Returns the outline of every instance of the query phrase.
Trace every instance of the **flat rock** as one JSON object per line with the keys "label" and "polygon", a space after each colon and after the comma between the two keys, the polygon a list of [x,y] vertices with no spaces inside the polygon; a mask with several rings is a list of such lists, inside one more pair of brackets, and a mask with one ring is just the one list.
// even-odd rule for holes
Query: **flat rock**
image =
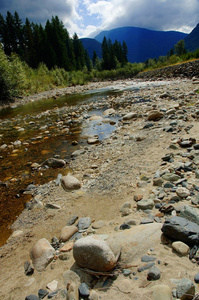
{"label": "flat rock", "polygon": [[62,228],[60,236],[60,240],[64,242],[68,241],[78,230],[79,229],[75,226],[74,225],[70,226],[66,226]]}
{"label": "flat rock", "polygon": [[68,176],[63,176],[61,180],[61,184],[64,189],[65,190],[67,191],[80,189],[81,188],[81,184],[79,180],[73,176],[69,174],[66,175]]}
{"label": "flat rock", "polygon": [[198,208],[195,208],[188,205],[187,206],[186,204],[180,212],[180,217],[186,218],[186,219],[191,221],[192,222],[197,223],[195,224],[199,225],[199,215]]}
{"label": "flat rock", "polygon": [[87,230],[85,229],[88,229],[91,223],[91,221],[90,217],[82,217],[84,218],[80,218],[78,222],[78,230],[79,232],[83,232]]}
{"label": "flat rock", "polygon": [[170,287],[166,285],[156,285],[152,287],[153,295],[153,300],[172,300],[172,293]]}
{"label": "flat rock", "polygon": [[183,256],[186,256],[189,252],[189,246],[182,242],[178,241],[172,243],[172,248],[178,253]]}
{"label": "flat rock", "polygon": [[98,220],[100,221],[97,221],[92,224],[92,228],[95,229],[99,229],[103,227],[105,225],[103,221],[102,220]]}
{"label": "flat rock", "polygon": [[176,216],[169,218],[164,223],[162,227],[162,232],[168,236],[174,239],[178,238],[178,241],[181,241],[185,243],[185,244],[192,245],[198,244],[199,240],[199,225],[188,220],[184,218]]}
{"label": "flat rock", "polygon": [[38,240],[31,250],[30,252],[30,256],[32,260],[34,268],[38,271],[40,272],[44,270],[49,263],[53,260],[55,254],[55,250],[45,238]]}
{"label": "flat rock", "polygon": [[124,264],[129,263],[137,259],[140,259],[141,256],[149,250],[147,249],[153,248],[155,243],[159,243],[162,235],[161,230],[162,224],[156,223],[144,225],[139,225],[123,231],[115,232],[109,236],[106,240],[110,247],[116,255],[121,250],[121,254],[120,259]]}
{"label": "flat rock", "polygon": [[102,240],[95,236],[90,236],[83,238],[76,241],[73,248],[73,255],[76,262],[80,267],[85,268],[86,268],[97,271],[108,271],[112,269],[116,264],[117,260],[114,254],[106,242]]}

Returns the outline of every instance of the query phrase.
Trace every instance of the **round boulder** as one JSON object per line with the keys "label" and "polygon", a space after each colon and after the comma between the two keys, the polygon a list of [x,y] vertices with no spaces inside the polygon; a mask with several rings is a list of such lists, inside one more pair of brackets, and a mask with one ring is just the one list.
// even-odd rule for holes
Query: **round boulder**
{"label": "round boulder", "polygon": [[68,176],[63,176],[61,180],[61,184],[64,189],[67,190],[74,190],[79,189],[81,188],[81,184],[79,180],[73,176],[69,174],[66,175]]}
{"label": "round boulder", "polygon": [[110,248],[105,241],[100,239],[96,237],[89,236],[84,238],[83,238],[76,241],[73,248],[73,255],[76,262],[80,267],[86,268],[97,271],[108,271],[115,267],[117,260],[114,254]]}

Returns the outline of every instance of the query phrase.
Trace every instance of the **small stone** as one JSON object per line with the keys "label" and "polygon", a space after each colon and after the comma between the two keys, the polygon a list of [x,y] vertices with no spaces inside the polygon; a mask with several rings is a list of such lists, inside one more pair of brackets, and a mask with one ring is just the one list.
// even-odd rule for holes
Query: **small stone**
{"label": "small stone", "polygon": [[138,272],[141,272],[146,270],[149,269],[155,265],[155,263],[148,263],[142,267],[140,267],[138,268]]}
{"label": "small stone", "polygon": [[30,262],[28,261],[27,260],[24,264],[24,270],[26,275],[29,276],[33,274],[34,273],[34,269]]}
{"label": "small stone", "polygon": [[162,178],[154,178],[153,181],[153,185],[156,186],[162,186],[163,182],[164,182]]}
{"label": "small stone", "polygon": [[122,272],[122,273],[124,276],[128,276],[132,273],[131,270],[127,269],[123,269]]}
{"label": "small stone", "polygon": [[149,200],[142,200],[137,202],[137,207],[138,211],[139,209],[143,210],[152,209],[154,206],[154,201],[151,199],[147,199]]}
{"label": "small stone", "polygon": [[85,283],[81,283],[79,287],[79,290],[80,296],[84,297],[88,297],[90,293],[90,291],[88,285]]}
{"label": "small stone", "polygon": [[85,229],[88,229],[91,223],[91,221],[90,217],[83,217],[85,218],[80,218],[78,224],[78,230],[79,232],[83,232],[87,230]]}
{"label": "small stone", "polygon": [[76,226],[72,225],[70,226],[66,226],[62,228],[60,236],[60,240],[63,242],[65,242],[69,240],[78,230],[78,228]]}
{"label": "small stone", "polygon": [[145,255],[141,257],[141,261],[144,262],[148,262],[146,263],[157,260],[157,258],[153,256],[147,255]]}
{"label": "small stone", "polygon": [[157,110],[154,110],[150,112],[147,118],[148,121],[156,121],[162,118],[163,117],[163,113]]}
{"label": "small stone", "polygon": [[72,225],[77,221],[78,217],[79,216],[75,215],[71,218],[70,219],[67,224],[67,226],[71,226]]}
{"label": "small stone", "polygon": [[65,260],[69,260],[69,255],[66,253],[62,253],[59,255],[59,259],[64,261]]}
{"label": "small stone", "polygon": [[148,273],[147,278],[149,280],[156,280],[160,279],[160,275],[161,273],[159,269],[155,266],[154,266],[152,267],[151,267]]}
{"label": "small stone", "polygon": [[188,198],[186,197],[190,196],[190,191],[187,189],[183,187],[179,187],[178,189],[177,187],[176,194],[181,198]]}
{"label": "small stone", "polygon": [[47,284],[46,286],[49,290],[54,291],[56,290],[58,285],[58,281],[54,280],[53,281]]}
{"label": "small stone", "polygon": [[75,282],[70,282],[68,287],[67,298],[65,299],[70,300],[79,300],[79,293],[78,288]]}
{"label": "small stone", "polygon": [[127,113],[123,118],[123,120],[128,120],[137,118],[137,113],[133,112],[129,112],[131,113]]}
{"label": "small stone", "polygon": [[91,290],[90,293],[89,298],[87,299],[92,300],[98,300],[99,299],[99,295],[95,290]]}
{"label": "small stone", "polygon": [[199,273],[198,273],[194,276],[194,280],[196,284],[197,283],[198,285],[199,281]]}
{"label": "small stone", "polygon": [[26,297],[25,300],[41,300],[35,295],[30,295]]}
{"label": "small stone", "polygon": [[64,189],[65,190],[67,191],[79,189],[81,188],[81,184],[79,180],[73,176],[69,174],[66,175],[68,176],[63,176],[61,180],[61,184]]}
{"label": "small stone", "polygon": [[42,299],[50,293],[48,291],[43,289],[39,289],[38,294],[39,298]]}
{"label": "small stone", "polygon": [[189,246],[182,242],[178,241],[172,243],[172,248],[178,253],[183,256],[186,256],[188,254],[189,250]]}
{"label": "small stone", "polygon": [[98,221],[93,223],[92,226],[93,229],[99,229],[103,227],[105,225],[103,221],[101,220]]}
{"label": "small stone", "polygon": [[124,223],[125,224],[120,225],[119,229],[122,230],[130,229],[132,227],[128,224]]}
{"label": "small stone", "polygon": [[60,159],[52,158],[50,158],[48,159],[42,163],[42,166],[47,166],[53,168],[60,168],[65,166],[66,164],[66,163],[64,160]]}

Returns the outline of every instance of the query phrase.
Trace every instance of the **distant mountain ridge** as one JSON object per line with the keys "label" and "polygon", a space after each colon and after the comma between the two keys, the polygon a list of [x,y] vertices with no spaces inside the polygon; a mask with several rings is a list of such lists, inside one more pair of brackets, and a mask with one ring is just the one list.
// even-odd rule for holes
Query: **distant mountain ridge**
{"label": "distant mountain ridge", "polygon": [[82,42],[84,49],[86,49],[90,58],[92,59],[93,55],[93,51],[95,51],[97,55],[100,59],[102,58],[102,54],[101,43],[96,40],[97,39],[87,38],[81,38],[80,41]]}
{"label": "distant mountain ridge", "polygon": [[185,40],[185,47],[187,50],[192,52],[198,49],[199,49],[199,24],[197,24],[197,25],[191,32],[184,40]]}
{"label": "distant mountain ridge", "polygon": [[135,27],[122,27],[120,28],[116,28],[108,31],[104,31],[100,32],[96,37],[95,35],[95,40],[101,43],[105,35],[107,39],[110,39],[113,43],[117,39],[119,43],[125,41],[127,45],[128,49],[128,60],[131,62],[143,62],[150,58],[158,58],[159,56],[163,56],[167,55],[168,51],[180,40],[184,39],[188,34],[176,31],[156,31],[143,28]]}

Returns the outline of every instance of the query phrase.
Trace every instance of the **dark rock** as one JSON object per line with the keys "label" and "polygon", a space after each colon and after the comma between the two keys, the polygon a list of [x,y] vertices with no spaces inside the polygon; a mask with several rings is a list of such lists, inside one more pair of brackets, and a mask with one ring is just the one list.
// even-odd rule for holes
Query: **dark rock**
{"label": "dark rock", "polygon": [[161,272],[160,271],[156,266],[152,266],[154,267],[151,267],[148,273],[147,278],[149,280],[158,280],[160,277]]}
{"label": "dark rock", "polygon": [[24,270],[26,275],[29,276],[33,274],[34,273],[34,269],[30,262],[28,261],[27,260],[24,264]]}
{"label": "dark rock", "polygon": [[153,220],[148,218],[145,218],[141,220],[140,224],[146,224],[153,223]]}
{"label": "dark rock", "polygon": [[38,291],[38,295],[40,299],[42,299],[50,293],[46,290],[42,289],[41,289]]}
{"label": "dark rock", "polygon": [[195,144],[193,146],[195,150],[199,150],[199,143]]}
{"label": "dark rock", "polygon": [[59,290],[51,292],[52,293],[48,294],[48,299],[50,299],[54,297],[56,294],[57,296],[57,294],[60,290],[59,288]]}
{"label": "dark rock", "polygon": [[90,291],[88,285],[85,283],[81,283],[79,287],[79,292],[80,296],[84,297],[88,297],[90,295]]}
{"label": "dark rock", "polygon": [[120,230],[130,229],[132,227],[128,224],[124,223],[125,224],[120,225],[119,229],[120,227]]}
{"label": "dark rock", "polygon": [[163,225],[162,229],[161,229],[163,233],[172,238],[176,240],[181,241],[189,245],[194,245],[199,243],[199,225],[181,217],[176,216],[174,217],[169,218],[171,219],[167,219]]}
{"label": "dark rock", "polygon": [[26,297],[25,300],[41,300],[35,295],[30,295]]}
{"label": "dark rock", "polygon": [[65,166],[66,164],[66,162],[64,160],[60,159],[52,158],[50,158],[46,160],[42,163],[42,166],[48,166],[50,169],[50,167],[53,168],[60,168]]}
{"label": "dark rock", "polygon": [[154,126],[154,124],[150,122],[151,123],[146,123],[143,128],[144,129],[146,129]]}
{"label": "dark rock", "polygon": [[78,217],[79,216],[75,215],[68,221],[67,226],[71,226],[72,225],[77,221]]}
{"label": "dark rock", "polygon": [[199,281],[199,273],[198,273],[194,276],[194,280],[196,284],[197,283],[198,285]]}

